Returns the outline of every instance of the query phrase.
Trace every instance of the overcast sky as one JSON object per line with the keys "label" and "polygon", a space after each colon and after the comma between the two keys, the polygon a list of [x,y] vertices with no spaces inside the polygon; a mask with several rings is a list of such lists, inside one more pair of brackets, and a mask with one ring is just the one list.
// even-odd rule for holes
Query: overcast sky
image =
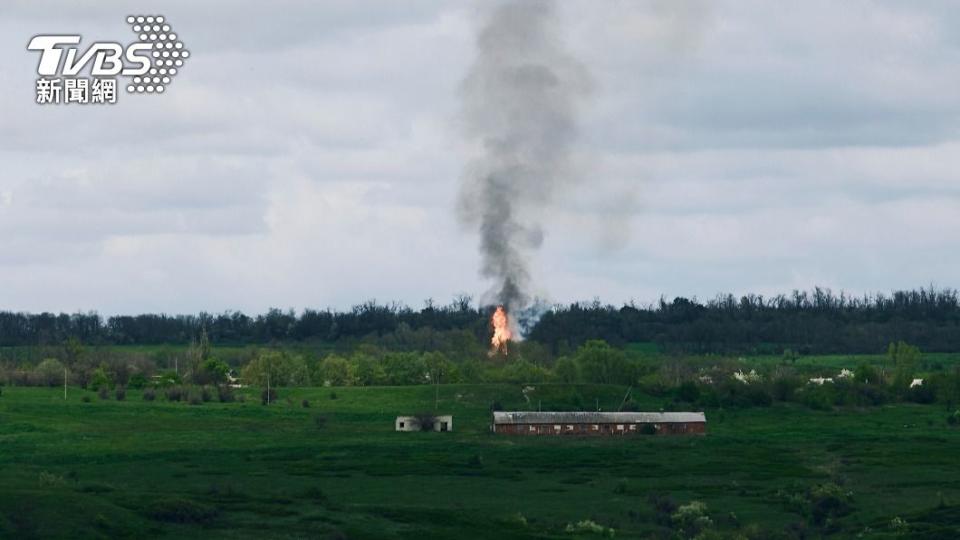
{"label": "overcast sky", "polygon": [[[193,55],[162,96],[120,95],[117,106],[39,106],[34,103],[38,55],[25,49],[32,35],[44,33],[80,33],[85,40],[131,41],[125,18],[143,3],[3,0],[0,17],[0,310],[120,313],[345,307],[371,299],[421,306],[426,297],[444,303],[460,292],[477,297],[491,285],[478,276],[477,234],[458,224],[455,208],[465,155],[458,119],[458,87],[469,67],[486,4],[422,1],[164,1],[161,11]],[[589,300],[649,302],[664,294],[710,298],[719,292],[768,294],[819,285],[859,293],[929,285],[956,286],[960,249],[960,2],[922,1],[563,1],[558,14],[569,51],[588,67],[593,82],[576,151],[579,180],[557,193],[554,208],[541,217],[546,240],[532,262],[535,291],[554,302]]]}

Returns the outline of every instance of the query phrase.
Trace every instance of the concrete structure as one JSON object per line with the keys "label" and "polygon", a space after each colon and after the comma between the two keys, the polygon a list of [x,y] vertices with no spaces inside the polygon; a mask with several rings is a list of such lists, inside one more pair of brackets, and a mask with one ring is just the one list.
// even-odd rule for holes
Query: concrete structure
{"label": "concrete structure", "polygon": [[[422,429],[421,422],[422,417],[414,416],[397,416],[395,422],[395,430],[405,432],[426,431],[430,431],[430,428]],[[452,415],[434,415],[430,417],[433,419],[432,431],[443,432],[452,431],[453,422]]]}
{"label": "concrete structure", "polygon": [[706,420],[703,412],[514,412],[494,412],[492,429],[496,433],[522,435],[570,435],[593,436],[616,436],[646,434],[706,434]]}

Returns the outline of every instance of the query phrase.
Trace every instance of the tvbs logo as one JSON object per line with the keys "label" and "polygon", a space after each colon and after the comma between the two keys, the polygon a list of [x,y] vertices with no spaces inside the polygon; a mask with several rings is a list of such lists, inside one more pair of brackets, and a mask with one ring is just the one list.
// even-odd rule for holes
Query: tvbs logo
{"label": "tvbs logo", "polygon": [[[82,50],[79,46],[81,35],[36,35],[30,41],[26,49],[41,53],[37,71],[40,77],[37,81],[37,104],[62,104],[117,103],[117,76],[126,77],[126,89],[128,93],[163,94],[190,54],[163,16],[128,16],[126,20],[139,40],[125,45],[115,42],[94,42]],[[89,78],[78,75],[89,72]]]}

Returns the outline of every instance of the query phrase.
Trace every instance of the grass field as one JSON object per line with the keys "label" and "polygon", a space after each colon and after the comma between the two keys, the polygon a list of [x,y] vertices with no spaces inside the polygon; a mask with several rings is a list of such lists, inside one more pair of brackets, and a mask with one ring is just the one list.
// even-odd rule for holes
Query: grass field
{"label": "grass field", "polygon": [[[790,527],[816,539],[822,533],[799,502],[804,492],[823,483],[838,483],[849,496],[850,512],[834,521],[832,536],[876,538],[960,538],[960,430],[947,428],[943,407],[912,405],[824,412],[786,405],[742,410],[707,410],[707,437],[640,437],[620,439],[512,438],[489,433],[489,404],[498,400],[505,409],[565,409],[575,402],[597,403],[605,410],[615,410],[623,397],[624,387],[541,385],[525,400],[518,385],[442,385],[439,410],[454,414],[453,433],[393,433],[394,416],[433,409],[435,387],[367,387],[282,390],[278,403],[266,408],[250,392],[243,403],[189,405],[184,403],[144,402],[139,392],[130,391],[125,402],[99,400],[94,393],[72,388],[66,403],[59,389],[4,388],[0,403],[0,537],[21,538],[527,538],[588,538],[597,536],[565,532],[566,525],[588,519],[616,530],[616,538],[671,537],[670,523],[661,523],[647,497],[658,492],[682,504],[695,500],[706,502],[715,529],[771,536]],[[658,400],[634,395],[643,408],[659,409]],[[890,523],[897,516],[908,524],[896,530]]]}

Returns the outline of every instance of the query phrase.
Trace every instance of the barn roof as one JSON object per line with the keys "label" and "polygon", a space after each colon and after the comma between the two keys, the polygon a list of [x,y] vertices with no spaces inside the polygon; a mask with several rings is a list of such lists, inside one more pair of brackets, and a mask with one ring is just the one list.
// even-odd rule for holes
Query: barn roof
{"label": "barn roof", "polygon": [[622,424],[637,423],[677,423],[706,422],[704,412],[523,412],[519,411],[509,412],[495,411],[494,416],[494,424],[603,424],[618,423]]}

